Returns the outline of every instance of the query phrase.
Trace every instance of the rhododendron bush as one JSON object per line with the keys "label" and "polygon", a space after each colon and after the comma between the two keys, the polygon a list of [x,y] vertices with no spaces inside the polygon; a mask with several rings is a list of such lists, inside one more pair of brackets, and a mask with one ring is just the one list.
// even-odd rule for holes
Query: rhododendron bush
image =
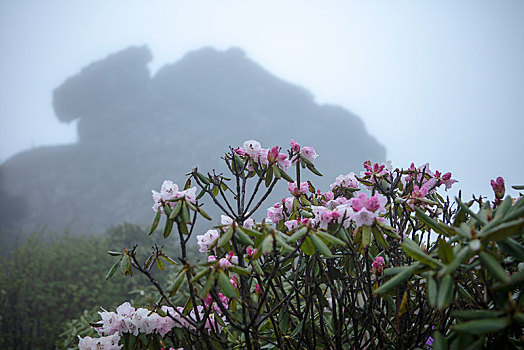
{"label": "rhododendron bush", "polygon": [[[258,141],[251,140],[225,154],[224,159],[230,174],[192,170],[183,188],[167,179],[153,195],[155,217],[149,234],[177,235],[181,256],[169,257],[157,246],[146,261],[138,261],[136,246],[110,253],[118,258],[107,277],[118,271],[126,275],[144,274],[158,290],[158,301],[151,305],[122,304],[114,312],[100,311],[101,321],[92,325],[100,336],[80,338],[79,349],[185,348],[289,349],[427,348],[460,349],[499,345],[517,349],[523,342],[524,298],[521,292],[524,280],[523,261],[524,200],[506,196],[503,178],[492,181],[495,198],[475,197],[470,202],[444,196],[456,181],[449,172],[432,171],[428,164],[400,169],[390,163],[376,164],[365,162],[362,173],[340,174],[329,189],[318,189],[310,179],[321,174],[314,166],[317,155],[313,147],[300,145],[292,140],[287,152],[276,146],[265,150]],[[151,269],[164,269],[164,264],[176,264],[176,272],[168,285],[161,285],[151,275]],[[279,181],[286,183],[289,194],[277,203],[267,204],[266,200]],[[221,218],[210,218],[202,204],[203,196],[222,211]],[[200,256],[188,256],[187,251],[196,236]],[[203,219],[210,222],[209,231],[197,232],[196,222]]]}

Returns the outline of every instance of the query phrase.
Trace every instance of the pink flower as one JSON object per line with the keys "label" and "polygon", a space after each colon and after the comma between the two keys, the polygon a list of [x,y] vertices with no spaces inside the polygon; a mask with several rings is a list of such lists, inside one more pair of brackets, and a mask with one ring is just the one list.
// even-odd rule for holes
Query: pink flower
{"label": "pink flower", "polygon": [[318,155],[317,155],[315,150],[313,147],[309,146],[305,146],[300,150],[300,154],[307,159],[312,162],[315,160]]}
{"label": "pink flower", "polygon": [[503,198],[505,193],[505,186],[504,179],[501,177],[497,177],[496,180],[491,180],[491,186],[495,194],[496,199],[500,199],[499,200]]}
{"label": "pink flower", "polygon": [[283,209],[281,204],[277,203],[272,207],[267,209],[267,218],[273,223],[277,223],[284,218],[283,213]]}
{"label": "pink flower", "polygon": [[220,233],[216,230],[209,230],[203,235],[198,235],[197,238],[197,242],[200,247],[199,251],[205,253],[209,252],[209,247],[214,241],[220,237]]}
{"label": "pink flower", "polygon": [[372,225],[375,218],[375,214],[374,213],[369,211],[365,208],[363,208],[353,214],[353,220],[357,226],[361,226],[368,225],[368,226]]}
{"label": "pink flower", "polygon": [[289,220],[284,223],[288,230],[290,231],[297,227],[298,227],[299,224],[297,220]]}
{"label": "pink flower", "polygon": [[234,149],[234,152],[241,156],[247,156],[247,154],[244,149],[245,148],[240,147],[238,147]]}
{"label": "pink flower", "polygon": [[438,171],[436,171],[435,176],[436,179],[440,181],[440,183],[445,185],[445,189],[446,191],[451,188],[454,183],[458,182],[458,181],[451,178],[452,174],[449,172],[442,174]]}
{"label": "pink flower", "polygon": [[238,290],[238,286],[239,282],[238,277],[237,275],[233,275],[231,279],[230,278],[230,282],[236,290],[237,288]]}
{"label": "pink flower", "polygon": [[383,258],[384,257],[377,256],[375,260],[372,264],[372,270],[375,275],[381,275],[383,271],[384,265],[385,267],[385,262]]}
{"label": "pink flower", "polygon": [[262,296],[263,292],[261,286],[258,284],[256,284],[255,287],[255,293],[260,296],[261,294]]}
{"label": "pink flower", "polygon": [[330,185],[332,189],[337,186],[345,188],[357,188],[359,187],[359,183],[357,179],[355,174],[353,172],[349,172],[351,173],[345,175],[343,174],[339,175],[335,180],[335,183],[334,183]]}
{"label": "pink flower", "polygon": [[245,141],[243,145],[243,151],[247,154],[253,157],[254,157],[261,148],[261,144],[257,141],[253,140],[247,140],[249,141]]}
{"label": "pink flower", "polygon": [[291,139],[290,144],[292,150],[296,152],[299,152],[301,147],[300,146],[295,140]]}
{"label": "pink flower", "polygon": [[301,194],[307,194],[309,190],[309,184],[306,182],[301,182],[300,186],[300,190],[297,186],[297,182],[292,182],[294,183],[288,183],[288,189],[290,193],[294,196],[298,196]]}
{"label": "pink flower", "polygon": [[249,246],[246,249],[246,253],[248,257],[251,257],[256,254],[258,250],[257,248],[253,249]]}

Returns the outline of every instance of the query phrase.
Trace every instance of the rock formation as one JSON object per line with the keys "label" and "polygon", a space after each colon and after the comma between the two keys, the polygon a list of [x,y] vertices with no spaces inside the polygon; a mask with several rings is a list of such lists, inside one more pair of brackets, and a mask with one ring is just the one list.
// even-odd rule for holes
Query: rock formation
{"label": "rock formation", "polygon": [[327,188],[339,173],[360,170],[364,160],[385,160],[385,149],[367,132],[360,118],[340,107],[317,104],[311,94],[302,88],[279,79],[248,58],[242,50],[234,48],[224,51],[206,48],[189,53],[179,61],[165,66],[152,77],[146,64],[153,58],[147,47],[131,47],[88,65],[53,91],[53,104],[56,115],[62,121],[67,122],[78,119],[78,143],[73,145],[43,147],[16,155],[0,166],[0,191],[1,215],[0,228],[28,232],[45,225],[55,230],[69,229],[74,232],[99,231],[122,222],[149,223],[153,218],[151,189],[159,189],[163,180],[168,178],[183,184],[184,174],[197,165],[204,171],[222,167],[218,158],[231,146],[237,146],[247,139],[258,139],[264,147],[276,145],[287,146],[291,137],[304,145],[313,145],[319,155],[316,163],[325,176],[314,180]]}

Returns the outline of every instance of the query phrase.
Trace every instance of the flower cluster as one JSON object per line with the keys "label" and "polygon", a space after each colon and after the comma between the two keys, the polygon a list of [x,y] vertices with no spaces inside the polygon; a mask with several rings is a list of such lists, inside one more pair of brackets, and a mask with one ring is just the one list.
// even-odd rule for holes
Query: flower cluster
{"label": "flower cluster", "polygon": [[[260,142],[253,140],[249,140],[244,142],[243,147],[239,147],[234,150],[238,155],[245,157],[249,157],[254,162],[259,165],[278,164],[278,167],[285,171],[291,166],[291,162],[286,154],[278,152],[280,147],[276,146],[270,149],[266,149],[261,146]],[[253,170],[252,166],[248,164],[248,170]]]}
{"label": "flower cluster", "polygon": [[152,190],[152,195],[154,203],[152,208],[155,212],[159,210],[164,213],[163,205],[168,204],[172,209],[176,205],[175,200],[184,197],[185,200],[191,203],[195,204],[196,200],[196,186],[179,192],[179,188],[177,184],[169,180],[165,180],[162,185],[160,192]]}

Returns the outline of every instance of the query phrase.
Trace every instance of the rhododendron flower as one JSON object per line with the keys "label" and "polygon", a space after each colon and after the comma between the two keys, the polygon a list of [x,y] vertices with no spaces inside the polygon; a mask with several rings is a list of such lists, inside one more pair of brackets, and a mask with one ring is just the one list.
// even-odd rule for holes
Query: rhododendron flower
{"label": "rhododendron flower", "polygon": [[318,157],[318,156],[314,148],[310,146],[305,146],[300,149],[300,154],[307,159],[312,162]]}
{"label": "rhododendron flower", "polygon": [[[231,279],[230,277],[230,282],[233,286],[236,289],[234,290],[238,289],[238,286],[239,282],[238,277],[237,275],[233,275]],[[254,254],[257,252],[252,253]]]}
{"label": "rhododendron flower", "polygon": [[380,256],[377,256],[375,260],[373,261],[372,266],[372,272],[376,275],[381,275],[383,271],[385,264],[384,258]]}
{"label": "rhododendron flower", "polygon": [[228,216],[224,215],[221,215],[221,223],[222,225],[231,226],[233,224],[234,220]]}
{"label": "rhododendron flower", "polygon": [[361,226],[368,225],[369,226],[373,224],[375,218],[375,214],[374,213],[369,211],[365,208],[362,208],[362,209],[358,211],[353,214],[353,220],[357,226]]}
{"label": "rhododendron flower", "polygon": [[254,157],[261,148],[261,144],[257,141],[253,140],[247,140],[249,141],[245,141],[243,145],[243,151],[247,154],[253,157],[253,155]]}
{"label": "rhododendron flower", "polygon": [[296,152],[299,152],[301,147],[300,146],[295,140],[291,139],[290,142],[291,149]]}
{"label": "rhododendron flower", "polygon": [[309,190],[309,184],[306,182],[301,182],[300,187],[299,189],[297,186],[297,182],[292,182],[294,183],[288,183],[288,189],[290,193],[294,196],[298,196],[301,194],[307,194]]}
{"label": "rhododendron flower", "polygon": [[261,286],[258,284],[256,284],[255,287],[255,293],[260,296],[261,294],[262,296],[263,292]]}
{"label": "rhododendron flower", "polygon": [[283,209],[281,204],[277,203],[272,207],[267,209],[267,218],[273,223],[277,223],[284,218],[283,215]]}
{"label": "rhododendron flower", "polygon": [[140,333],[150,334],[156,329],[159,315],[148,310],[144,308],[140,308],[135,311],[133,318],[134,322],[137,326]]}
{"label": "rhododendron flower", "polygon": [[294,199],[296,198],[292,197],[282,198],[282,202],[287,210],[291,210],[293,205]]}
{"label": "rhododendron flower", "polygon": [[252,228],[254,225],[254,220],[252,218],[248,218],[244,220],[243,227],[248,228]]}
{"label": "rhododendron flower", "polygon": [[501,177],[497,177],[496,180],[491,180],[491,186],[495,194],[495,196],[497,199],[501,199],[504,197],[505,191],[505,186],[504,179]]}
{"label": "rhododendron flower", "polygon": [[251,257],[256,254],[258,250],[257,248],[253,249],[249,246],[246,249],[246,255],[249,257]]}
{"label": "rhododendron flower", "polygon": [[342,174],[336,177],[335,181],[336,182],[330,185],[332,189],[337,186],[345,188],[357,188],[359,187],[359,183],[357,178],[356,177],[355,173],[351,172],[348,174]]}
{"label": "rhododendron flower", "polygon": [[220,233],[216,230],[212,230],[212,229],[207,231],[204,235],[197,235],[197,243],[200,247],[199,251],[205,253],[209,252],[209,247],[214,241],[220,237]]}
{"label": "rhododendron flower", "polygon": [[364,167],[366,170],[361,172],[361,177],[367,178],[370,182],[374,183],[374,176],[379,177],[387,175],[391,175],[392,169],[391,161],[388,161],[384,163],[380,164],[376,163],[372,165],[372,164],[369,160],[365,162],[364,163]]}
{"label": "rhododendron flower", "polygon": [[445,189],[446,191],[451,188],[454,183],[458,182],[458,181],[451,178],[452,175],[451,172],[448,172],[444,174],[442,174],[438,171],[436,171],[435,176],[436,179],[440,181],[440,183],[445,185]]}
{"label": "rhododendron flower", "polygon": [[297,220],[289,220],[284,223],[288,230],[290,231],[299,226],[299,224]]}
{"label": "rhododendron flower", "polygon": [[429,192],[428,188],[424,185],[423,186],[419,188],[419,186],[415,185],[407,203],[410,207],[412,209],[414,209],[415,204],[417,200],[417,199],[426,197],[427,196]]}
{"label": "rhododendron flower", "polygon": [[116,334],[108,336],[99,338],[92,338],[87,335],[84,339],[79,336],[79,345],[78,343],[79,350],[90,350],[94,349],[111,350],[118,350],[122,349],[123,345],[118,345],[120,338],[120,334]]}

